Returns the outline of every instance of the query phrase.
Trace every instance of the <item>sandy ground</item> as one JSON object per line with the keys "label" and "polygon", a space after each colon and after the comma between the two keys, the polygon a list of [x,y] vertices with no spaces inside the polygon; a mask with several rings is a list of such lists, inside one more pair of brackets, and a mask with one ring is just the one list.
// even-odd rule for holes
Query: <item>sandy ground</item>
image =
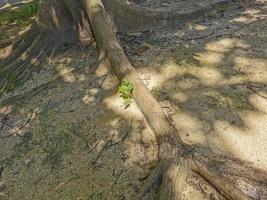
{"label": "sandy ground", "polygon": [[[0,199],[62,199],[67,200],[100,199],[132,200],[143,184],[152,163],[156,161],[156,143],[153,135],[134,103],[129,108],[124,109],[122,101],[117,92],[118,82],[114,75],[100,62],[96,60],[97,51],[95,47],[83,47],[77,44],[63,46],[54,60],[47,60],[40,74],[35,74],[31,80],[9,95],[22,95],[20,99],[0,109]],[[148,32],[137,34],[120,35],[121,40],[130,59],[147,86],[162,105],[173,121],[184,141],[188,143],[205,145],[215,151],[222,152],[250,162],[258,168],[267,169],[267,33],[267,6],[259,5],[247,9],[226,13],[219,18],[213,18],[186,24],[185,26],[166,31]],[[195,195],[191,187],[186,199],[200,199],[204,197]],[[40,89],[30,93],[26,92],[40,85],[45,85]]]}
{"label": "sandy ground", "polygon": [[266,130],[267,118],[266,113],[267,109],[266,94],[267,87],[266,83],[267,77],[267,48],[266,19],[267,15],[266,6],[260,6],[248,9],[238,13],[227,13],[219,19],[201,21],[187,24],[184,28],[167,32],[148,33],[139,36],[141,42],[130,36],[124,36],[126,49],[129,49],[129,55],[136,66],[143,66],[138,68],[141,75],[151,90],[167,109],[178,129],[184,135],[184,139],[191,143],[199,143],[204,144],[215,150],[223,151],[228,154],[250,161],[263,168],[267,167],[267,140]]}

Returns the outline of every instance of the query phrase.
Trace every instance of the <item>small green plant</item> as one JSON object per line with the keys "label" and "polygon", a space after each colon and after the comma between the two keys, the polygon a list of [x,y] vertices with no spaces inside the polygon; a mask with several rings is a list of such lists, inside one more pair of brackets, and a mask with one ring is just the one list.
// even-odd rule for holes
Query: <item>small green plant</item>
{"label": "small green plant", "polygon": [[125,79],[123,79],[120,86],[119,85],[119,90],[118,90],[120,94],[120,95],[123,99],[123,101],[125,108],[129,107],[132,101],[133,85],[129,80]]}

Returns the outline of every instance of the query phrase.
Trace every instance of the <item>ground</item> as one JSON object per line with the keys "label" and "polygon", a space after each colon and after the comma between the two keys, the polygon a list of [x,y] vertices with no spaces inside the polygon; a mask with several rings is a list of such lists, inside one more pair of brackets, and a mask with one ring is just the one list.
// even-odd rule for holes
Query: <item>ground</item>
{"label": "ground", "polygon": [[[133,199],[149,173],[149,166],[156,161],[156,142],[152,132],[133,102],[126,110],[118,93],[118,82],[115,76],[97,60],[97,51],[94,43],[89,47],[74,43],[60,47],[54,59],[49,58],[42,64],[43,69],[23,85],[1,99],[2,103],[9,96],[15,97],[11,104],[1,107],[0,140],[0,199],[128,199]],[[217,152],[222,152],[250,162],[258,168],[267,169],[267,53],[266,49],[267,39],[267,5],[263,4],[227,12],[221,16],[209,16],[209,18],[188,23],[181,27],[174,27],[170,30],[119,35],[126,52],[141,77],[162,106],[187,143],[202,144]],[[210,195],[208,186],[194,183],[196,187],[204,191],[205,196],[197,195],[195,187],[189,187],[184,195],[184,199],[220,199],[220,194]],[[193,176],[188,181],[194,182]]]}

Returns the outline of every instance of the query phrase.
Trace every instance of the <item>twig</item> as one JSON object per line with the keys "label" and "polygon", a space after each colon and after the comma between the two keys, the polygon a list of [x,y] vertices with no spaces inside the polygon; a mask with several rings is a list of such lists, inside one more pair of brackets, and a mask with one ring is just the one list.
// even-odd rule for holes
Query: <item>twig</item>
{"label": "twig", "polygon": [[255,93],[259,96],[265,99],[267,99],[267,96],[265,96],[261,94],[256,90],[252,87],[255,87],[251,85],[247,85],[247,88],[254,92]]}
{"label": "twig", "polygon": [[58,190],[60,190],[66,185],[71,182],[71,181],[76,180],[80,178],[80,176],[76,176],[76,177],[71,178],[66,181],[61,183],[56,187],[55,191],[58,192],[60,191]]}
{"label": "twig", "polygon": [[34,114],[34,112],[32,111],[30,116],[27,120],[22,126],[12,133],[8,135],[0,137],[2,139],[10,137],[14,135],[21,130],[31,122],[29,121],[31,121]]}
{"label": "twig", "polygon": [[101,156],[102,153],[108,144],[109,143],[111,142],[113,137],[109,139],[102,145],[102,146],[96,157],[92,160],[91,165],[95,165],[95,164],[100,156]]}
{"label": "twig", "polygon": [[0,179],[2,176],[2,174],[4,170],[3,166],[1,166],[0,169]]}
{"label": "twig", "polygon": [[104,74],[104,77],[99,86],[97,87],[100,88],[101,88],[106,79],[108,75],[107,73],[105,76]]}
{"label": "twig", "polygon": [[101,140],[96,141],[92,147],[89,151],[89,153],[90,153],[100,145],[100,150],[99,150],[97,155],[92,161],[91,165],[94,165],[97,161],[98,159],[101,155],[104,150],[107,146],[112,146],[118,144],[120,142],[125,140],[129,133],[132,127],[133,119],[134,118],[132,118],[130,127],[126,133],[125,132],[124,136],[117,140],[118,141],[112,142],[112,141],[114,137],[114,134],[105,141],[101,143]]}
{"label": "twig", "polygon": [[114,186],[118,183],[119,180],[126,171],[128,171],[127,167],[125,165],[122,169],[122,170],[117,176],[114,182],[111,187],[111,191],[112,190]]}
{"label": "twig", "polygon": [[88,154],[89,153],[91,153],[97,146],[101,141],[102,140],[97,140],[89,150]]}
{"label": "twig", "polygon": [[111,144],[108,145],[111,146],[112,146],[117,144],[122,141],[122,142],[126,139],[129,134],[131,129],[132,129],[133,118],[132,118],[130,126],[126,133],[119,139],[117,141],[113,142],[111,140]]}
{"label": "twig", "polygon": [[204,35],[193,37],[189,37],[185,39],[186,41],[191,40],[196,40],[203,39],[209,36],[214,34],[214,31],[212,31]]}

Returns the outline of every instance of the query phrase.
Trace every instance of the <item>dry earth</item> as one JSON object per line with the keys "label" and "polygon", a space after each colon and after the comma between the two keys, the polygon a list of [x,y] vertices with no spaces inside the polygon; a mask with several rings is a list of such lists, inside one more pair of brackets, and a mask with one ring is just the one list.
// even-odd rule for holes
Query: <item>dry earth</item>
{"label": "dry earth", "polygon": [[[118,82],[115,76],[105,66],[103,62],[96,60],[97,54],[95,46],[85,47],[78,44],[63,45],[53,59],[47,59],[42,71],[6,97],[2,97],[1,102],[7,97],[15,96],[11,103],[0,108],[0,199],[62,199],[66,200],[133,199],[149,173],[149,166],[156,161],[156,142],[152,132],[133,102],[129,108],[124,109],[122,101],[117,92]],[[184,140],[189,143],[205,145],[214,151],[223,152],[253,163],[256,167],[267,169],[267,33],[267,3],[225,13],[221,16],[211,16],[207,19],[186,24],[182,27],[177,27],[170,30],[120,35],[120,38],[131,61],[138,71],[141,77],[169,115]],[[208,187],[193,183],[184,197],[188,199],[221,199],[220,194],[210,197]],[[196,187],[202,187],[207,196],[196,195]],[[194,177],[187,181],[193,182]]]}

